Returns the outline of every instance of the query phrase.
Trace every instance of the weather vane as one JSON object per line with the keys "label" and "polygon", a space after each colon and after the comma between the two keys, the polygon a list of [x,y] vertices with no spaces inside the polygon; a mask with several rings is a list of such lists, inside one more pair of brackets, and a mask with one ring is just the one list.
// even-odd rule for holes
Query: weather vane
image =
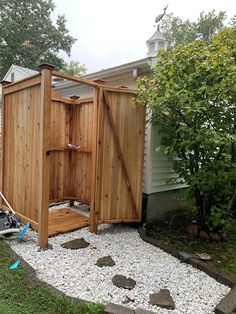
{"label": "weather vane", "polygon": [[155,23],[158,23],[157,26],[158,31],[159,29],[159,23],[163,17],[164,17],[165,14],[168,6],[168,3],[167,6],[163,9],[163,13],[159,14],[155,19]]}

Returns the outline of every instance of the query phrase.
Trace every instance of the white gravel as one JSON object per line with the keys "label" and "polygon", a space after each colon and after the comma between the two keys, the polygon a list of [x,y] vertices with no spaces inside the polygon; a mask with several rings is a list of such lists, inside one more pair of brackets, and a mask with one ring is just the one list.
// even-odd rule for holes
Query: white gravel
{"label": "white gravel", "polygon": [[[37,252],[36,247],[37,234],[30,230],[21,242],[10,241],[11,248],[30,264],[36,271],[37,276],[42,280],[54,286],[68,295],[78,298],[105,303],[113,302],[122,305],[127,296],[135,301],[124,305],[133,308],[142,308],[162,314],[173,313],[209,314],[213,312],[215,306],[231,289],[219,283],[204,273],[186,264],[182,263],[177,259],[157,248],[143,241],[135,229],[120,225],[101,225],[98,234],[92,234],[85,228],[69,233],[56,236],[49,239],[49,243],[53,246],[52,250],[41,251]],[[149,294],[157,292],[164,288],[169,289],[176,305],[176,309],[172,311],[149,305]],[[128,290],[115,287],[110,279],[117,274],[121,274],[134,279],[137,283],[133,290]],[[61,243],[82,237],[92,245],[84,249],[72,250],[62,248]],[[110,255],[117,264],[114,266],[101,268],[95,265],[97,258]]]}

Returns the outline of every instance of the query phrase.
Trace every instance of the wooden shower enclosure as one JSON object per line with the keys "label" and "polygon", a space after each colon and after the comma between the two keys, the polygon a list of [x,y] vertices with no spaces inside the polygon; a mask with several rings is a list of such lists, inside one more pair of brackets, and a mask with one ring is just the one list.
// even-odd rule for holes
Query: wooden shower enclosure
{"label": "wooden shower enclosure", "polygon": [[[2,164],[1,187],[2,192],[14,209],[24,222],[28,221],[34,229],[38,231],[38,243],[40,247],[47,247],[51,224],[57,221],[57,211],[53,214],[54,218],[50,221],[49,204],[50,200],[61,200],[78,201],[89,205],[90,209],[89,218],[83,217],[81,224],[80,215],[74,212],[67,222],[73,230],[87,224],[91,232],[96,232],[98,224],[141,221],[141,215],[145,125],[145,107],[132,105],[131,101],[134,96],[134,91],[126,88],[113,88],[94,81],[90,81],[56,72],[49,64],[43,64],[39,74],[11,84],[3,84],[2,133]],[[52,81],[54,77],[71,81],[90,88],[94,96],[87,98],[71,97],[65,100],[59,93],[53,90]]]}

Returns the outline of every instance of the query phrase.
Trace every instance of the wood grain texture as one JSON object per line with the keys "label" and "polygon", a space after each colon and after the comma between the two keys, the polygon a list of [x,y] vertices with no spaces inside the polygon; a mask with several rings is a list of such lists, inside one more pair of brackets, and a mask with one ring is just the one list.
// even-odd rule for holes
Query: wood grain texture
{"label": "wood grain texture", "polygon": [[4,95],[5,102],[3,115],[3,119],[5,127],[2,134],[3,140],[3,153],[4,157],[3,164],[3,182],[2,191],[15,211],[22,215],[27,217],[33,221],[38,222],[38,213],[40,205],[40,197],[37,189],[40,181],[39,166],[39,158],[41,151],[38,139],[42,126],[38,113],[39,109],[38,103],[40,98],[40,85],[21,90],[10,94]]}
{"label": "wood grain texture", "polygon": [[[80,226],[88,224],[88,218],[75,218],[75,225],[72,216],[64,212],[48,214],[49,200],[58,199],[78,200],[82,203],[89,204],[91,215],[89,221],[91,231],[96,231],[99,223],[115,223],[141,220],[142,181],[143,173],[145,122],[145,107],[130,105],[134,94],[132,90],[111,88],[91,82],[90,86],[94,86],[94,97],[85,99],[69,99],[63,100],[58,92],[51,93],[51,73],[50,69],[44,69],[40,75],[11,86],[10,92],[3,95],[4,101],[3,110],[2,191],[16,212],[22,217],[33,223],[39,234],[39,245],[43,247],[47,246],[48,235],[56,233],[69,231]],[[80,145],[78,149],[68,147],[68,144]],[[79,79],[75,78],[74,81],[85,83]],[[56,228],[56,224],[60,224],[60,229]]]}
{"label": "wood grain texture", "polygon": [[97,230],[98,214],[96,204],[96,197],[97,183],[96,179],[97,173],[98,156],[97,152],[98,136],[98,121],[99,113],[100,97],[103,93],[103,92],[102,88],[94,88],[94,102],[93,115],[92,132],[90,132],[92,136],[92,151],[91,168],[91,172],[90,176],[91,180],[90,206],[90,211],[89,228],[90,232],[96,232]]}
{"label": "wood grain texture", "polygon": [[131,187],[130,180],[126,165],[124,160],[124,156],[122,150],[119,137],[118,135],[118,131],[115,124],[112,113],[111,112],[111,108],[107,93],[107,92],[104,91],[103,98],[104,104],[107,110],[105,111],[107,112],[115,143],[115,147],[119,158],[122,170],[122,173],[125,179],[126,184],[132,207],[132,214],[134,219],[137,218],[138,213],[137,212],[136,206],[134,198],[134,194],[132,189]]}
{"label": "wood grain texture", "polygon": [[[58,100],[52,100],[51,105],[51,127],[52,131],[51,146],[48,150],[50,154],[51,163],[50,184],[50,199],[62,199],[68,196],[86,203],[90,203],[91,177],[90,173],[91,169],[92,142],[93,112],[94,109],[92,99],[85,99],[85,103],[81,101],[76,107],[73,103],[78,101],[69,100],[65,103]],[[78,149],[67,147],[68,144],[76,144],[81,147]]]}
{"label": "wood grain texture", "polygon": [[39,108],[39,114],[40,120],[42,127],[41,131],[39,135],[40,155],[39,162],[39,174],[40,178],[38,188],[38,192],[39,196],[40,204],[38,215],[38,245],[43,248],[48,247],[48,212],[50,192],[49,190],[50,182],[50,157],[45,152],[51,145],[51,80],[52,82],[51,72],[48,68],[44,68],[41,72],[41,84]]}
{"label": "wood grain texture", "polygon": [[63,73],[57,71],[53,71],[52,74],[52,75],[56,77],[65,79],[67,80],[76,82],[90,86],[97,86],[99,85],[95,82],[78,77],[77,77]]}
{"label": "wood grain texture", "polygon": [[8,85],[5,86],[5,89],[4,94],[7,95],[11,93],[17,92],[24,89],[40,84],[41,80],[40,74],[37,74],[37,75],[29,77],[26,78],[18,82],[12,83]]}
{"label": "wood grain texture", "polygon": [[[98,223],[106,222],[115,223],[124,221],[141,220],[142,179],[143,175],[143,153],[145,126],[144,124],[145,118],[145,107],[131,105],[132,94],[127,93],[123,93],[103,87],[107,95],[100,100],[101,104],[99,117],[98,146],[97,188],[96,193],[96,210],[99,214]],[[133,210],[135,205],[136,212]],[[106,104],[109,103],[109,108]]]}
{"label": "wood grain texture", "polygon": [[75,212],[67,208],[63,208],[56,211],[53,211],[49,213],[49,229],[48,233],[49,237],[54,236],[58,234],[75,230],[88,226],[88,217],[85,216]]}

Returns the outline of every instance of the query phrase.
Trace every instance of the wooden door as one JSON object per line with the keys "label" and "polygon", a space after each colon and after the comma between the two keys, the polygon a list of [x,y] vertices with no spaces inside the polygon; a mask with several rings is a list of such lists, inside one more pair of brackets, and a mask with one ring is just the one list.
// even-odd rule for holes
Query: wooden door
{"label": "wooden door", "polygon": [[145,133],[145,107],[132,105],[132,100],[135,94],[129,90],[113,89],[104,87],[100,90],[98,112],[98,128],[96,182],[95,205],[95,219],[97,223],[113,223],[139,221],[141,220],[142,188],[143,182],[144,139]]}

